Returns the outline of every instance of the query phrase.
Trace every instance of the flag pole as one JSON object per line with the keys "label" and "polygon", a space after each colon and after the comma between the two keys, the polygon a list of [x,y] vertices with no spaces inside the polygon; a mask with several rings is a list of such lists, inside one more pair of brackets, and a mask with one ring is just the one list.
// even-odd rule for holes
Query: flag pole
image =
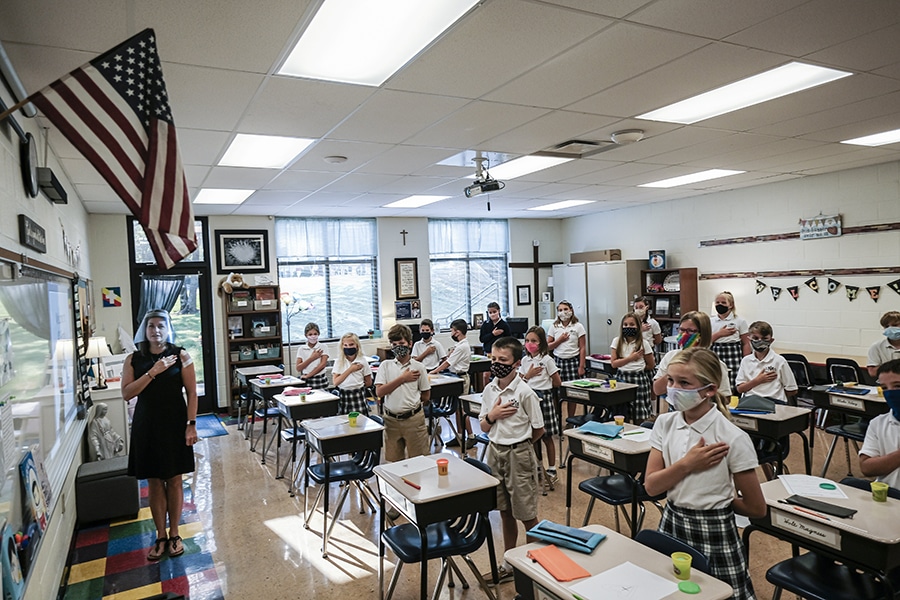
{"label": "flag pole", "polygon": [[10,116],[10,115],[30,102],[32,101],[30,96],[20,101],[4,111],[0,115],[0,122],[1,122]]}

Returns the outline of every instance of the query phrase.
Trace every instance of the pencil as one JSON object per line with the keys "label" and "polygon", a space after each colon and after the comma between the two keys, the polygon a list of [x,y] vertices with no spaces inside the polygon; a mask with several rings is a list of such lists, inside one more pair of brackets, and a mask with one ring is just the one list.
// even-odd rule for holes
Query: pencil
{"label": "pencil", "polygon": [[644,430],[635,430],[627,432],[621,434],[626,436],[629,435],[634,435],[641,434],[645,432]]}
{"label": "pencil", "polygon": [[797,506],[793,506],[794,509],[825,520],[830,521],[831,519],[826,516],[810,510]]}
{"label": "pencil", "polygon": [[400,477],[405,483],[418,490],[420,490],[421,486],[408,479],[404,477]]}

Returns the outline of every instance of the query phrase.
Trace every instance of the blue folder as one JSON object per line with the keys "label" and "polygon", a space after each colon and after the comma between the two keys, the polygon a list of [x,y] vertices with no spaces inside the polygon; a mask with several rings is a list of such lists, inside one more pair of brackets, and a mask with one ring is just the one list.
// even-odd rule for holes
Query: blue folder
{"label": "blue folder", "polygon": [[589,554],[607,537],[603,534],[590,532],[580,529],[560,524],[548,520],[544,520],[527,532],[528,534],[544,541],[574,550],[582,553]]}
{"label": "blue folder", "polygon": [[624,430],[624,426],[602,423],[594,421],[588,421],[578,429],[580,432],[599,436],[608,439],[615,439]]}

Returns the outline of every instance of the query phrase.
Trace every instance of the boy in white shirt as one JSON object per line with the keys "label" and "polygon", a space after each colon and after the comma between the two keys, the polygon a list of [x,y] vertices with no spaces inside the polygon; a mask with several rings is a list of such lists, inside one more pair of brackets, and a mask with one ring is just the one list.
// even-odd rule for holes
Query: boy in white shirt
{"label": "boy in white shirt", "polygon": [[736,378],[736,391],[742,395],[747,393],[772,399],[786,404],[789,397],[797,395],[798,387],[793,372],[785,359],[769,348],[774,340],[772,326],[765,321],[755,321],[748,328],[752,353],[742,358]]}
{"label": "boy in white shirt", "polygon": [[414,344],[412,352],[413,358],[421,363],[429,370],[433,369],[441,363],[446,356],[446,352],[441,344],[434,338],[435,330],[433,322],[429,319],[423,319],[420,324],[419,332],[422,338]]}
{"label": "boy in white shirt", "polygon": [[[456,319],[451,324],[451,337],[455,344],[450,350],[446,358],[436,367],[429,372],[433,374],[437,374],[446,369],[463,379],[463,388],[464,394],[468,394],[470,390],[470,378],[468,373],[471,360],[471,347],[466,337],[468,326],[464,319]],[[476,442],[471,436],[472,432],[471,424],[468,419],[460,413],[457,413],[457,425],[461,430],[464,426],[468,434],[467,449],[473,447]],[[461,441],[452,439],[447,446],[458,446]]]}
{"label": "boy in white shirt", "polygon": [[891,411],[872,419],[867,429],[863,446],[859,452],[860,468],[863,474],[868,477],[876,476],[877,480],[886,483],[891,487],[900,489],[900,358],[886,362],[877,368],[877,383],[883,390],[884,398]]}
{"label": "boy in white shirt", "polygon": [[869,375],[873,378],[877,376],[879,366],[894,359],[900,359],[900,312],[896,311],[889,311],[882,316],[880,321],[885,339],[877,341],[869,348],[868,353],[867,368]]}
{"label": "boy in white shirt", "polygon": [[[533,445],[543,436],[544,424],[539,398],[529,386],[516,375],[523,353],[523,345],[513,337],[505,337],[493,342],[491,372],[494,378],[484,389],[479,419],[482,431],[489,433],[490,442],[485,460],[500,481],[497,491],[497,507],[500,511],[505,551],[516,547],[518,530],[517,520],[522,521],[526,531],[537,525],[537,501],[538,493],[537,470],[538,464]],[[512,567],[505,562],[499,569],[501,583],[512,579]]]}
{"label": "boy in white shirt", "polygon": [[383,404],[384,422],[384,455],[386,461],[392,462],[430,453],[429,440],[423,405],[430,400],[430,384],[427,371],[422,364],[411,358],[412,338],[411,330],[406,325],[396,324],[388,332],[388,338],[395,358],[383,361],[378,369],[375,381],[376,394]]}

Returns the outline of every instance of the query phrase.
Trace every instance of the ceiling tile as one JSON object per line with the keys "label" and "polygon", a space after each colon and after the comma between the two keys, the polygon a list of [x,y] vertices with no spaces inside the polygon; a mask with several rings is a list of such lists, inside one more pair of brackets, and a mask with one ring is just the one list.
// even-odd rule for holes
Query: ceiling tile
{"label": "ceiling tile", "polygon": [[279,174],[279,170],[275,169],[247,168],[237,167],[212,167],[203,184],[205,188],[242,189],[251,189],[255,190],[263,188]]}
{"label": "ceiling tile", "polygon": [[803,3],[808,0],[759,0],[752,2],[741,0],[682,0],[673,2],[655,2],[629,16],[628,20],[661,28],[718,40],[764,21]]}
{"label": "ceiling tile", "polygon": [[[307,170],[330,171],[345,173],[350,172],[366,164],[371,160],[392,148],[390,144],[384,144],[357,142],[350,142],[330,140],[322,140],[312,146],[289,166],[290,170]],[[347,160],[341,163],[329,163],[324,160],[326,156],[345,156]]]}
{"label": "ceiling tile", "polygon": [[528,154],[549,148],[573,139],[588,139],[586,134],[616,121],[614,118],[566,111],[554,111],[484,142],[483,146],[493,151],[517,154]]}
{"label": "ceiling tile", "polygon": [[38,45],[87,51],[94,54],[108,50],[139,30],[128,26],[129,5],[119,0],[82,0],[76,3],[62,2],[55,0],[3,0],[3,17],[0,21],[0,40],[17,41]]}
{"label": "ceiling tile", "polygon": [[228,131],[234,128],[244,111],[247,104],[256,92],[263,80],[262,76],[216,69],[211,69],[170,63],[163,66],[167,88],[176,125],[189,128]]}
{"label": "ceiling tile", "polygon": [[314,171],[292,171],[288,170],[283,172],[265,187],[265,189],[274,190],[303,191],[311,192],[319,189],[339,179],[343,174],[337,173]]}
{"label": "ceiling tile", "polygon": [[178,144],[184,165],[214,165],[224,153],[228,141],[231,136],[228,132],[193,129],[181,126],[177,130]]}
{"label": "ceiling tile", "polygon": [[264,205],[265,206],[276,206],[280,207],[289,206],[304,199],[309,194],[306,192],[301,192],[274,190],[259,190],[255,192],[242,203],[242,206]]}
{"label": "ceiling tile", "polygon": [[546,109],[534,108],[481,101],[471,103],[448,117],[407,140],[407,144],[464,149],[477,148],[492,150],[492,148],[482,148],[483,142],[548,113]]}

